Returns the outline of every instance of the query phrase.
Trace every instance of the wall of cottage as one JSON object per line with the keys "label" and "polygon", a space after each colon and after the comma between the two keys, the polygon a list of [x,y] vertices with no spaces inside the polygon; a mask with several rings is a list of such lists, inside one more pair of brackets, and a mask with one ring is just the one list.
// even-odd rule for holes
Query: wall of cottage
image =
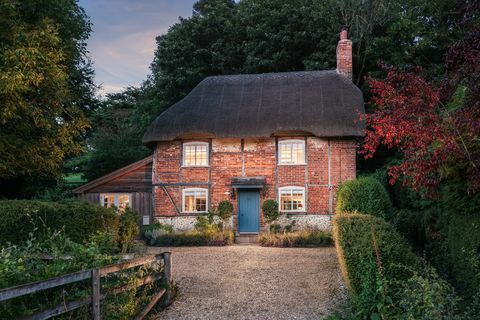
{"label": "wall of cottage", "polygon": [[[331,224],[330,220],[335,208],[335,192],[338,184],[344,181],[354,179],[356,174],[356,150],[354,141],[342,139],[326,139],[310,137],[294,137],[247,139],[214,139],[174,141],[158,143],[154,155],[152,176],[154,201],[154,215],[156,220],[173,225],[178,230],[192,229],[196,219],[195,215],[182,213],[182,189],[191,188],[208,188],[208,207],[212,211],[221,200],[230,200],[234,206],[234,213],[230,224],[236,229],[237,196],[231,185],[232,177],[251,176],[263,176],[266,180],[266,186],[260,193],[262,201],[268,199],[278,200],[278,188],[285,186],[300,186],[305,188],[306,213],[294,213],[282,215],[279,220],[280,224],[289,224],[295,219],[297,227],[311,226],[329,230]],[[278,165],[276,147],[279,141],[289,139],[304,139],[306,143],[306,165]],[[209,167],[182,167],[182,142],[199,141],[209,142]],[[261,226],[265,225],[263,217],[261,217]]]}

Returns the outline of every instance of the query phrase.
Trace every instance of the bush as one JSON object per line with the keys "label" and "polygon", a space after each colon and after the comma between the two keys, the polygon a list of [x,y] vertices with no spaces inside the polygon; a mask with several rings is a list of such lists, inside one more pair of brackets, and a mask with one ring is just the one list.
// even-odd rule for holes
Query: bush
{"label": "bush", "polygon": [[401,236],[384,220],[373,216],[358,214],[341,214],[334,217],[333,233],[341,270],[346,283],[354,297],[356,319],[370,318],[381,319],[451,319],[455,310],[457,300],[452,289],[445,281],[441,280],[432,268],[426,268],[421,260],[414,254]]}
{"label": "bush", "polygon": [[450,217],[448,226],[447,241],[448,251],[452,267],[452,274],[456,286],[462,295],[468,298],[475,296],[480,285],[480,216],[467,214],[466,215],[456,214]]}
{"label": "bush", "polygon": [[75,242],[82,242],[88,240],[90,236],[94,234],[98,231],[110,231],[117,234],[119,223],[119,217],[113,208],[106,208],[80,200],[72,200],[61,202],[52,202],[25,200],[4,200],[0,202],[0,218],[2,222],[0,225],[0,243],[4,244],[8,242],[16,244],[21,243],[27,240],[29,233],[37,226],[39,235],[45,233],[48,228],[54,231],[64,229],[67,236]]}
{"label": "bush", "polygon": [[379,181],[370,177],[363,177],[346,182],[340,185],[337,192],[337,200],[336,213],[357,211],[361,213],[368,214],[386,219],[389,219],[392,209],[392,205],[388,193]]}
{"label": "bush", "polygon": [[263,215],[268,223],[270,223],[278,219],[280,213],[279,212],[278,205],[277,201],[269,199],[270,200],[265,200],[262,205],[262,209]]}
{"label": "bush", "polygon": [[220,202],[217,208],[216,213],[223,221],[225,223],[227,219],[228,219],[231,217],[233,210],[233,206],[231,202],[227,200],[224,200]]}
{"label": "bush", "polygon": [[118,237],[118,241],[120,248],[121,252],[124,253],[128,251],[132,246],[134,240],[137,236],[139,232],[138,217],[137,213],[133,210],[131,208],[127,207],[125,211],[120,215],[120,219]]}
{"label": "bush", "polygon": [[197,221],[195,225],[195,230],[183,231],[174,231],[172,227],[167,225],[163,225],[159,223],[154,224],[150,226],[145,230],[144,235],[145,239],[150,245],[159,246],[220,246],[233,244],[234,240],[234,234],[232,230],[222,228],[222,223],[215,223],[213,215],[210,214],[206,216],[202,215],[197,217]]}
{"label": "bush", "polygon": [[328,232],[317,230],[300,230],[300,231],[281,233],[261,233],[259,237],[259,241],[260,245],[264,246],[273,247],[320,247],[331,246],[333,242],[331,234]]}
{"label": "bush", "polygon": [[[72,241],[62,232],[49,233],[48,231],[39,236],[36,232],[31,233],[26,241],[19,245],[5,245],[0,250],[0,288],[4,288],[46,279],[77,271],[100,267],[114,263],[123,262],[109,252],[105,252],[112,248],[116,251],[117,245],[108,232],[99,232],[83,244],[79,244]],[[0,319],[18,319],[27,317],[33,313],[75,300],[84,298],[91,295],[91,280],[85,280],[21,297],[16,298],[6,301],[0,302]],[[152,291],[157,284],[149,284],[138,289],[133,289],[115,296],[109,295],[102,302],[102,319],[130,319],[143,308],[151,299]],[[125,270],[101,279],[102,290],[106,291],[109,287],[135,284],[154,270],[148,266],[140,266],[133,269]],[[91,319],[91,309],[88,305],[77,309],[61,318],[76,319]],[[49,259],[44,258],[48,255]]]}

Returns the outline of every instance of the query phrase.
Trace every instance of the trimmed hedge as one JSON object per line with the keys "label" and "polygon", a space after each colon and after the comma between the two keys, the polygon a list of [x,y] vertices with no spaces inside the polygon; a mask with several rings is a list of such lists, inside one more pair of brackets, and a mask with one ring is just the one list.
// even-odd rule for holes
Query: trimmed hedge
{"label": "trimmed hedge", "polygon": [[29,200],[2,200],[0,204],[0,245],[9,242],[16,244],[20,243],[29,239],[29,234],[37,227],[37,234],[43,234],[49,229],[52,231],[65,230],[65,235],[75,242],[83,242],[98,231],[107,231],[117,234],[119,227],[119,217],[112,208],[104,208],[99,205],[92,204],[82,200],[71,200],[60,202],[52,202]]}
{"label": "trimmed hedge", "polygon": [[456,311],[458,299],[454,294],[450,285],[439,277],[433,268],[425,266],[421,259],[414,254],[401,236],[395,231],[391,225],[380,218],[362,214],[346,214],[337,215],[333,221],[333,234],[342,273],[345,281],[352,294],[355,309],[353,319],[451,319]]}
{"label": "trimmed hedge", "polygon": [[339,186],[337,193],[336,213],[357,211],[361,213],[368,214],[386,219],[390,218],[390,216],[392,209],[392,204],[387,191],[379,181],[371,177],[362,177],[357,179],[345,182]]}
{"label": "trimmed hedge", "polygon": [[325,231],[315,230],[300,230],[295,232],[275,233],[261,233],[259,237],[259,242],[261,246],[274,247],[324,247],[333,245],[333,241],[331,233]]}
{"label": "trimmed hedge", "polygon": [[357,214],[341,214],[335,216],[333,222],[333,234],[337,250],[342,273],[349,287],[355,293],[359,293],[366,288],[375,288],[377,257],[376,247],[380,257],[382,266],[386,277],[396,279],[407,279],[410,274],[403,274],[392,264],[400,264],[410,266],[416,269],[421,268],[421,261],[410,249],[403,238],[395,231],[391,225],[379,218],[367,215]]}

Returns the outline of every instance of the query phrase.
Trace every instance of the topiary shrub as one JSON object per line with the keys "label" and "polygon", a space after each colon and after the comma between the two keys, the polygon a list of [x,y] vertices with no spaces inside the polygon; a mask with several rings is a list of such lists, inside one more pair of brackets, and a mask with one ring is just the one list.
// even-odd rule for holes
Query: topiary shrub
{"label": "topiary shrub", "polygon": [[388,193],[379,181],[370,177],[363,177],[346,182],[340,185],[337,192],[336,213],[347,212],[351,212],[356,211],[364,214],[368,214],[386,219],[389,219],[392,211],[392,205]]}
{"label": "topiary shrub", "polygon": [[233,206],[231,202],[227,200],[224,200],[220,202],[217,207],[216,213],[224,222],[231,217],[233,210]]}
{"label": "topiary shrub", "polygon": [[94,234],[98,231],[107,231],[117,234],[119,226],[119,217],[114,208],[107,208],[81,200],[71,200],[60,202],[53,202],[29,200],[4,200],[0,202],[0,219],[2,222],[0,225],[0,243],[10,242],[16,244],[23,242],[28,239],[29,234],[37,227],[37,234],[47,233],[48,229],[55,231],[64,230],[67,237],[76,242],[83,242],[88,240],[90,236]]}
{"label": "topiary shrub", "polygon": [[274,200],[269,199],[264,201],[262,205],[262,209],[263,215],[268,223],[270,223],[278,219],[279,215],[278,202]]}

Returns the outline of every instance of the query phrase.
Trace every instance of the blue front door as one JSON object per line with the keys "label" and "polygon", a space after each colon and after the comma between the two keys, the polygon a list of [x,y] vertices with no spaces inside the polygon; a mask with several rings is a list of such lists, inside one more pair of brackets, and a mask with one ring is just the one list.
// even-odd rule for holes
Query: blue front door
{"label": "blue front door", "polygon": [[259,190],[253,189],[244,189],[246,190],[239,189],[238,194],[238,231],[241,233],[258,233],[260,226],[260,195]]}

